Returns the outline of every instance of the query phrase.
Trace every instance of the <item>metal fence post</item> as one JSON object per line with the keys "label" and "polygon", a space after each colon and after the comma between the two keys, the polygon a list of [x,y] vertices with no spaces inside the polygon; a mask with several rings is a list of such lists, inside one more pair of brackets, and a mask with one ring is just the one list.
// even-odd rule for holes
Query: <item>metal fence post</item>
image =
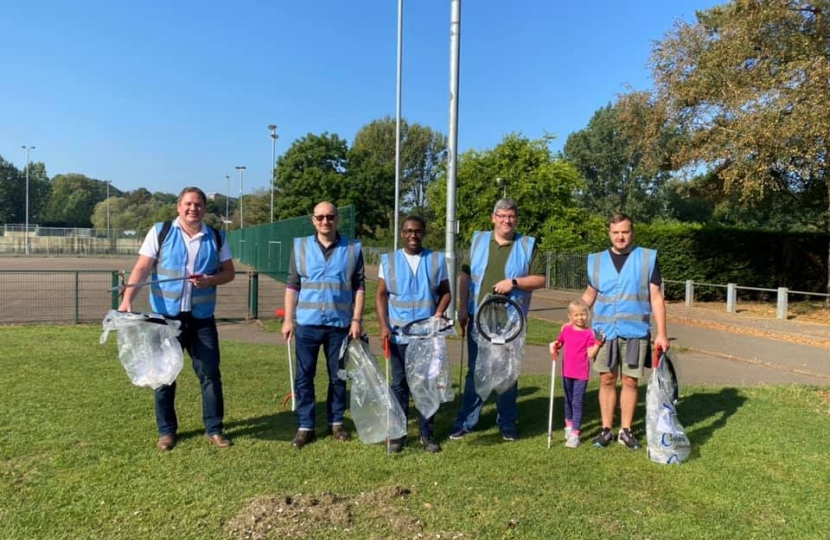
{"label": "metal fence post", "polygon": [[787,320],[788,308],[788,288],[784,287],[778,287],[777,304],[777,318],[783,320]]}
{"label": "metal fence post", "polygon": [[120,286],[119,277],[123,271],[113,270],[111,274],[111,285],[114,289],[111,294],[111,309],[117,310],[118,306],[118,302],[120,294],[119,290],[114,288]]}
{"label": "metal fence post", "polygon": [[551,252],[547,251],[546,254],[546,289],[550,289],[551,287],[550,283],[551,279],[551,258],[552,260]]}
{"label": "metal fence post", "polygon": [[733,283],[728,283],[727,286],[727,311],[730,313],[736,313],[736,306],[737,286]]}
{"label": "metal fence post", "polygon": [[80,301],[79,296],[79,271],[73,271],[74,275],[74,324],[79,324],[80,320],[79,305]]}
{"label": "metal fence post", "polygon": [[694,282],[691,280],[686,280],[685,285],[685,306],[690,307],[693,305],[694,297]]}
{"label": "metal fence post", "polygon": [[248,319],[258,319],[258,272],[249,272],[249,300],[248,304],[249,308]]}

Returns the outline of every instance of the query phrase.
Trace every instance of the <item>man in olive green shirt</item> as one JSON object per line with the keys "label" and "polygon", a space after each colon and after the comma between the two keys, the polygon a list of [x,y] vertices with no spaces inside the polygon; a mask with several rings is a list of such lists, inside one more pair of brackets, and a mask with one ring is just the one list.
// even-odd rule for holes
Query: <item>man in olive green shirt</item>
{"label": "man in olive green shirt", "polygon": [[[450,439],[457,440],[462,438],[474,428],[478,421],[484,402],[475,389],[474,371],[479,348],[472,332],[476,308],[488,292],[509,296],[519,304],[527,316],[532,291],[545,286],[545,267],[534,238],[519,234],[516,230],[518,219],[518,207],[513,199],[501,199],[496,203],[492,216],[493,232],[474,232],[467,264],[462,266],[458,287],[458,319],[461,327],[467,331],[468,351],[468,367],[462,404],[450,434]],[[517,382],[496,397],[498,414],[497,423],[504,440],[513,442],[519,437],[516,423],[518,386]]]}

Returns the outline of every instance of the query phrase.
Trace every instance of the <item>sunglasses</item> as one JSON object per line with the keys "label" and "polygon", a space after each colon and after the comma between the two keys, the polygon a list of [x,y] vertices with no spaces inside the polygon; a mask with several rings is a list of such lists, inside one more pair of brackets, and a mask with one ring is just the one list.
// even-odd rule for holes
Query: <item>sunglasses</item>
{"label": "sunglasses", "polygon": [[426,232],[422,229],[403,229],[402,232],[404,235],[411,236],[423,236]]}
{"label": "sunglasses", "polygon": [[336,214],[325,214],[323,215],[314,215],[313,218],[319,223],[323,222],[325,220],[332,222],[338,217]]}

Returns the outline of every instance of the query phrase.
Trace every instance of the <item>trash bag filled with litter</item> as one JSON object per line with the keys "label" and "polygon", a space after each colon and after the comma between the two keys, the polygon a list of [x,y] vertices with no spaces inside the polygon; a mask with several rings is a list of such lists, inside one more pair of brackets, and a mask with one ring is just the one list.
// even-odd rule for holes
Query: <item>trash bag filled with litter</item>
{"label": "trash bag filled with litter", "polygon": [[169,320],[157,314],[131,313],[112,310],[107,313],[103,321],[103,332],[100,337],[100,344],[106,343],[109,332],[113,330],[118,331],[118,356],[132,383],[137,386],[155,389],[163,385],[170,385],[175,381],[183,366],[183,353],[180,343],[176,338],[179,334],[181,322],[173,320]]}
{"label": "trash bag filled with litter", "polygon": [[403,333],[409,340],[405,360],[406,378],[415,406],[425,418],[429,418],[436,413],[441,403],[452,401],[454,397],[451,381],[451,362],[447,351],[446,336],[454,334],[454,326],[451,320],[432,317],[411,323],[403,328]]}
{"label": "trash bag filled with litter", "polygon": [[388,437],[393,439],[404,437],[406,433],[406,419],[398,402],[392,396],[388,385],[366,341],[358,339],[349,341],[346,352],[345,367],[338,373],[341,378],[345,376],[351,380],[350,403],[350,411],[360,440],[368,445],[387,441],[387,410],[389,424]]}

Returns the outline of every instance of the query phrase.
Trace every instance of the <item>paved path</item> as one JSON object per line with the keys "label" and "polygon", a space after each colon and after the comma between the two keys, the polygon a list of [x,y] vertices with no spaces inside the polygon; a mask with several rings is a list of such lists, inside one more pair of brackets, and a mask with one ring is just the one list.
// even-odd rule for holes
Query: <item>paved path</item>
{"label": "paved path", "polygon": [[[830,385],[830,325],[754,317],[746,314],[732,314],[699,307],[687,307],[681,304],[670,304],[667,309],[669,335],[678,353],[678,372],[683,384],[726,386],[752,386],[764,384],[793,383],[825,386]],[[530,316],[561,323],[567,320],[565,307],[578,293],[567,291],[542,290],[534,293]],[[269,343],[282,347],[283,343],[278,335],[264,331],[256,321],[220,324],[220,336],[224,339]],[[551,365],[548,347],[526,346],[523,373],[549,374]],[[450,356],[458,362],[461,357],[461,340],[450,340]],[[372,350],[382,350],[376,338],[372,340]]]}

